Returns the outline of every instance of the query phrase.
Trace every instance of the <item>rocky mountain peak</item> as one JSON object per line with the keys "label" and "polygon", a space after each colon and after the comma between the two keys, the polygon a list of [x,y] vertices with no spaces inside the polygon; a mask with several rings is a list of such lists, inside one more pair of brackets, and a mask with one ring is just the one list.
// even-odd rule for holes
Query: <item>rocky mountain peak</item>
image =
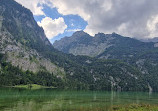
{"label": "rocky mountain peak", "polygon": [[74,35],[71,36],[77,37],[81,37],[85,36],[85,37],[90,35],[83,31],[78,31],[72,34]]}
{"label": "rocky mountain peak", "polygon": [[[1,29],[7,31],[19,41],[23,44],[26,44],[26,41],[30,40],[31,41],[35,43],[36,42],[40,42],[44,45],[50,45],[51,47],[51,44],[44,34],[44,30],[40,27],[39,27],[37,23],[34,19],[32,12],[28,9],[24,8],[24,7],[13,0],[0,0],[0,7],[1,11],[0,16],[1,20],[3,18]],[[28,43],[27,44],[28,46]]]}
{"label": "rocky mountain peak", "polygon": [[113,37],[124,37],[114,32],[110,35]]}
{"label": "rocky mountain peak", "polygon": [[94,37],[104,37],[106,35],[104,33],[100,33],[100,31],[97,35],[96,33]]}

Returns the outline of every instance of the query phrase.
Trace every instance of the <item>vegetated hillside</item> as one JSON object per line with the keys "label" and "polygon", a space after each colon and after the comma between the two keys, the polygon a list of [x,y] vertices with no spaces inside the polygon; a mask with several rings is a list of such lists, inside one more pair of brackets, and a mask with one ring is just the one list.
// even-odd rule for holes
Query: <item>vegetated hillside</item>
{"label": "vegetated hillside", "polygon": [[148,86],[152,85],[150,89],[152,89],[152,88],[157,90],[156,83],[157,85],[158,75],[158,71],[157,73],[158,66],[158,62],[157,64],[158,58],[158,46],[156,42],[143,42],[132,38],[126,37],[124,37],[115,33],[111,34],[107,34],[99,33],[92,37],[86,33],[82,31],[79,31],[74,33],[71,37],[66,37],[60,40],[55,42],[53,45],[55,48],[66,53],[71,53],[75,55],[85,55],[101,59],[106,59],[104,60],[112,59],[116,59],[131,65],[141,72],[145,80],[149,83]]}
{"label": "vegetated hillside", "polygon": [[[46,37],[42,28],[38,26],[31,12],[17,3],[13,0],[0,0],[0,53],[1,57],[0,66],[0,85],[9,85],[28,84],[32,84],[32,83],[41,85],[75,89],[108,90],[114,89],[117,90],[149,90],[150,86],[156,90],[157,88],[156,83],[153,82],[152,75],[150,80],[143,75],[142,72],[135,67],[121,61],[117,60],[110,60],[98,59],[89,57],[81,56],[76,56],[69,54],[65,54],[61,52],[54,49]],[[111,37],[107,40],[111,41]],[[90,40],[86,39],[85,42]]]}

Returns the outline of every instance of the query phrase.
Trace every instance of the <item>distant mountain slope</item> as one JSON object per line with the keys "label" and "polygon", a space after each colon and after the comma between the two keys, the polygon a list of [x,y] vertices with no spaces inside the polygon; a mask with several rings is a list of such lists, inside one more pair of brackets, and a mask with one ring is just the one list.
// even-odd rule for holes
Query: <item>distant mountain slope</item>
{"label": "distant mountain slope", "polygon": [[79,32],[75,32],[72,36],[73,37],[69,37],[63,38],[59,41],[55,41],[55,43],[53,45],[55,48],[66,53],[70,53],[76,55],[84,55],[93,57],[98,55],[102,53],[102,52],[113,45],[113,44],[110,43],[114,38],[110,36],[112,35],[106,35],[106,38],[104,34],[100,33],[96,35],[94,36],[96,37],[93,37],[82,31],[77,31]]}
{"label": "distant mountain slope", "polygon": [[146,42],[158,42],[158,37],[154,37],[154,38],[145,39],[141,39],[141,41]]}
{"label": "distant mountain slope", "polygon": [[111,34],[107,34],[99,33],[97,34],[93,37],[82,31],[77,31],[79,32],[75,32],[71,37],[67,37],[63,38],[60,40],[55,42],[53,45],[55,48],[66,53],[70,53],[76,55],[84,55],[94,57],[110,59],[112,58],[116,59],[117,58],[125,58],[125,57],[129,58],[143,52],[143,51],[147,51],[153,49],[154,49],[154,43],[145,43],[138,40],[127,37],[124,37],[115,33]]}

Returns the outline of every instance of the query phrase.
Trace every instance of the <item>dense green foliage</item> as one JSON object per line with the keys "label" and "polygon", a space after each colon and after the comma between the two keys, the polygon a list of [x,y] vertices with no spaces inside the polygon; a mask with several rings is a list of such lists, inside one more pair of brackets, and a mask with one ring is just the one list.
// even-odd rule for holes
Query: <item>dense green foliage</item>
{"label": "dense green foliage", "polygon": [[131,105],[121,106],[122,105],[118,106],[113,106],[112,111],[157,111],[158,110],[158,106],[156,105],[143,104],[139,105],[141,104],[129,104]]}
{"label": "dense green foliage", "polygon": [[[93,61],[93,63],[89,65],[85,63],[82,64],[82,67],[80,66],[77,68],[74,66],[68,69],[67,72],[68,73],[66,79],[57,78],[57,77],[52,74],[48,72],[41,72],[41,71],[35,74],[29,71],[23,72],[19,67],[15,67],[13,66],[9,63],[3,62],[3,58],[1,61],[0,84],[3,85],[12,86],[22,84],[37,84],[45,86],[51,86],[61,88],[77,89],[79,90],[83,89],[98,90],[127,90],[125,91],[132,90],[148,90],[147,86],[146,88],[146,83],[141,81],[142,80],[138,81],[133,77],[129,77],[121,68],[125,68],[125,70],[129,70],[131,74],[133,73],[137,75],[135,76],[140,76],[140,72],[129,66],[124,63],[122,63],[119,61],[112,60],[106,61]],[[114,77],[114,81],[118,84],[114,86],[111,86],[111,81],[108,76]],[[122,81],[117,81],[117,77],[118,78]],[[73,75],[69,75],[69,73],[73,73]],[[95,75],[96,81],[94,78]],[[103,64],[107,66],[103,66],[103,65]],[[121,89],[118,87],[122,87]],[[93,71],[93,72],[90,71],[94,70]]]}

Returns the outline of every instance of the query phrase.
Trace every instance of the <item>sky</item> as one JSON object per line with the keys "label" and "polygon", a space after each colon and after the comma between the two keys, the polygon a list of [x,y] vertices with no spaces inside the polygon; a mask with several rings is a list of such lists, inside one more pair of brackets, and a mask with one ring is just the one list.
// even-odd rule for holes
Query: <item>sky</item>
{"label": "sky", "polygon": [[52,43],[56,40],[58,40],[66,36],[70,36],[76,31],[83,30],[89,34],[93,36],[93,35],[98,33],[99,32],[105,33],[107,34],[115,32],[121,35],[128,36],[141,39],[148,38],[158,37],[158,0],[15,0],[33,12],[35,20],[36,20],[39,26],[43,27],[44,30],[47,37]]}

